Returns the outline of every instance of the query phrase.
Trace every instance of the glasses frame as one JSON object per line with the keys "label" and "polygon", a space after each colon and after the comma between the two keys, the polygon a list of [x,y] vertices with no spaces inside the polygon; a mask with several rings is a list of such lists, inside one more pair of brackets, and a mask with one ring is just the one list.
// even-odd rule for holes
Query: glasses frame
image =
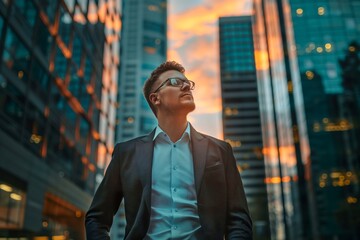
{"label": "glasses frame", "polygon": [[[176,77],[173,77],[169,78],[162,82],[156,90],[152,92],[154,93],[158,92],[163,86],[165,86],[166,83],[170,81],[170,85],[167,86],[170,86],[178,87],[182,88],[186,82],[187,83],[188,83],[191,91],[192,90],[195,88],[195,82],[187,79],[183,79]],[[183,83],[179,86],[176,86],[171,84],[171,79],[176,79],[181,81]]]}

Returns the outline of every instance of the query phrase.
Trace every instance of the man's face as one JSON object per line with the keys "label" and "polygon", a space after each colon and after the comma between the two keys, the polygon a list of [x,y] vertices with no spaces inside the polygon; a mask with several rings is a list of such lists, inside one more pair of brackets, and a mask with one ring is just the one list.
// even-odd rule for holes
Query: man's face
{"label": "man's face", "polygon": [[[155,93],[155,97],[151,97],[156,100],[152,102],[157,108],[157,112],[162,111],[170,113],[176,113],[187,114],[195,109],[195,105],[192,93],[192,90],[190,90],[190,86],[188,83],[184,83],[182,87],[178,86],[172,86],[168,80],[165,85],[164,85]],[[175,70],[170,70],[161,74],[153,86],[153,92],[163,83],[170,78],[177,78],[185,80],[187,79],[183,74]]]}

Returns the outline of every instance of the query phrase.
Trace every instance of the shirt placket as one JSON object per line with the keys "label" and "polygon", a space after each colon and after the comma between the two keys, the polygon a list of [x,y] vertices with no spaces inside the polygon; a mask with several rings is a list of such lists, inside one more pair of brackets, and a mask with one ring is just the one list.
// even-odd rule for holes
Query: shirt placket
{"label": "shirt placket", "polygon": [[176,210],[177,212],[176,205],[176,199],[178,190],[178,184],[176,170],[177,172],[177,165],[176,158],[177,144],[171,142],[171,157],[170,161],[171,167],[170,165],[171,171],[171,188],[172,208],[171,206],[172,214],[172,225],[171,229],[172,237],[176,236],[177,235],[176,233],[178,230],[178,226],[175,224],[173,223],[176,223]]}

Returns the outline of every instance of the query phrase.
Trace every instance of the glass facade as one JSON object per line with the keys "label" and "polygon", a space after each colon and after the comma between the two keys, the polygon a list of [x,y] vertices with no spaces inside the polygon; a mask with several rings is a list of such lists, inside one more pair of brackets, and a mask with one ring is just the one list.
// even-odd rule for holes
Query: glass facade
{"label": "glass facade", "polygon": [[137,136],[146,134],[153,130],[157,123],[155,118],[143,95],[141,90],[145,81],[156,67],[166,60],[167,40],[167,0],[153,0],[149,1],[139,0],[123,1],[124,16],[122,16],[123,22],[121,45],[124,50],[120,53],[122,59],[120,68],[119,85],[121,90],[118,97],[120,105],[117,114],[118,127],[116,133],[116,141],[122,141],[127,140]]}
{"label": "glass facade", "polygon": [[289,11],[285,11],[289,8],[287,1],[270,1],[255,0],[254,7],[255,58],[258,82],[259,101],[263,138],[263,152],[265,161],[266,177],[265,181],[267,186],[271,239],[303,239],[306,234],[304,228],[302,210],[307,207],[307,198],[303,201],[300,193],[306,191],[306,181],[303,170],[308,162],[307,158],[309,154],[305,122],[303,114],[303,105],[299,75],[296,66],[296,56],[294,50],[294,44]]}
{"label": "glass facade", "polygon": [[[115,127],[115,113],[117,106],[117,76],[119,64],[120,5],[119,1],[71,0],[18,0],[14,1],[0,1],[0,55],[2,64],[0,66],[0,137],[2,141],[0,148],[2,154],[0,165],[0,237],[25,237],[41,235],[52,236],[61,236],[65,239],[84,239],[83,224],[83,217],[112,153]],[[74,217],[74,223],[69,222]]]}
{"label": "glass facade", "polygon": [[220,64],[220,68],[223,110],[223,126],[224,138],[232,147],[242,179],[249,207],[253,222],[254,239],[270,239],[268,209],[266,185],[264,180],[266,179],[265,172],[261,126],[256,73],[252,24],[252,16],[243,16],[241,17],[220,17],[219,22]]}
{"label": "glass facade", "polygon": [[336,238],[341,239],[357,239],[360,233],[357,227],[360,221],[359,212],[359,200],[360,194],[358,177],[360,172],[359,133],[359,123],[360,119],[359,110],[359,84],[357,80],[359,75],[359,49],[360,27],[360,0],[348,0],[342,1],[328,0],[309,2],[290,0],[291,12],[303,94],[311,154],[309,155],[310,165],[311,189],[309,193],[313,199],[313,215],[310,219],[313,223],[313,237],[320,239]]}
{"label": "glass facade", "polygon": [[[115,142],[125,141],[149,133],[153,130],[157,123],[156,119],[145,99],[142,92],[144,83],[154,69],[163,62],[166,61],[167,41],[167,0],[122,0],[122,7],[123,13],[122,17],[121,42],[121,55],[120,72],[118,82],[119,89],[117,98],[119,103],[116,113],[116,121]],[[114,221],[111,231],[111,237],[119,239],[124,237],[125,222],[123,205],[122,205]]]}

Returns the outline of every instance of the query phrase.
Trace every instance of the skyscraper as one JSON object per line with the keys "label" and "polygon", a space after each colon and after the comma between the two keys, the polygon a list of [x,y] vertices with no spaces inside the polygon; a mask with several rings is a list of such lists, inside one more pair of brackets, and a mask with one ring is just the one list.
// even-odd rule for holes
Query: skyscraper
{"label": "skyscraper", "polygon": [[254,51],[254,36],[252,28],[252,16],[243,16],[239,17],[220,17],[219,22],[220,65],[223,117],[223,127],[224,139],[231,144],[242,179],[254,227],[254,239],[269,239],[270,237],[267,196],[266,185],[264,180],[266,179],[264,158],[263,153],[262,131],[258,95],[256,71]]}
{"label": "skyscraper", "polygon": [[358,178],[360,169],[359,162],[360,158],[358,133],[360,116],[356,113],[358,109],[355,98],[358,84],[351,75],[356,75],[356,64],[358,52],[358,47],[360,36],[360,0],[348,0],[342,1],[328,0],[313,2],[307,2],[296,0],[290,0],[291,12],[303,93],[307,126],[309,134],[312,185],[315,205],[314,216],[311,220],[315,221],[316,228],[315,237],[320,238],[358,239],[359,233],[358,227],[360,219],[358,212],[360,195]]}
{"label": "skyscraper", "polygon": [[299,73],[297,66],[294,41],[289,10],[288,1],[262,0],[254,0],[254,17],[255,53],[261,122],[263,127],[263,151],[265,162],[267,190],[268,196],[271,239],[301,239],[306,238],[309,229],[305,230],[303,210],[308,210],[310,201],[307,195],[302,195],[303,192],[307,192],[309,178],[307,172],[309,153],[306,124],[304,116],[304,110]]}
{"label": "skyscraper", "polygon": [[167,4],[166,0],[153,0],[149,1],[141,0],[124,0],[122,7],[123,12],[122,21],[121,56],[119,84],[120,89],[118,98],[120,105],[117,114],[117,121],[116,141],[123,141],[141,135],[149,133],[156,125],[156,120],[145,99],[142,94],[142,90],[143,84],[150,74],[153,69],[166,60],[167,42]]}
{"label": "skyscraper", "polygon": [[[167,44],[167,0],[122,0],[122,18],[120,62],[120,73],[118,82],[119,90],[117,98],[119,103],[116,115],[116,126],[115,142],[125,141],[132,138],[149,133],[157,124],[156,119],[142,93],[143,84],[153,70],[159,65],[166,60]],[[125,224],[123,204],[114,220],[111,235],[112,237],[119,239],[123,237]]]}
{"label": "skyscraper", "polygon": [[[0,237],[25,238],[39,236],[79,239],[85,239],[83,228],[84,216],[96,186],[96,178],[103,173],[103,168],[112,151],[113,137],[110,133],[101,131],[100,123],[114,128],[115,117],[111,118],[111,112],[115,113],[116,93],[116,78],[110,77],[107,82],[102,82],[103,76],[109,71],[116,75],[119,61],[115,61],[110,57],[110,63],[103,63],[104,50],[109,49],[117,49],[115,36],[119,34],[119,8],[114,7],[106,12],[100,10],[111,1],[104,1],[101,5],[95,1],[62,1],[28,0],[24,1],[0,1],[0,54],[2,63],[0,67],[0,149],[1,153],[0,164]],[[114,56],[110,51],[105,57]]]}

